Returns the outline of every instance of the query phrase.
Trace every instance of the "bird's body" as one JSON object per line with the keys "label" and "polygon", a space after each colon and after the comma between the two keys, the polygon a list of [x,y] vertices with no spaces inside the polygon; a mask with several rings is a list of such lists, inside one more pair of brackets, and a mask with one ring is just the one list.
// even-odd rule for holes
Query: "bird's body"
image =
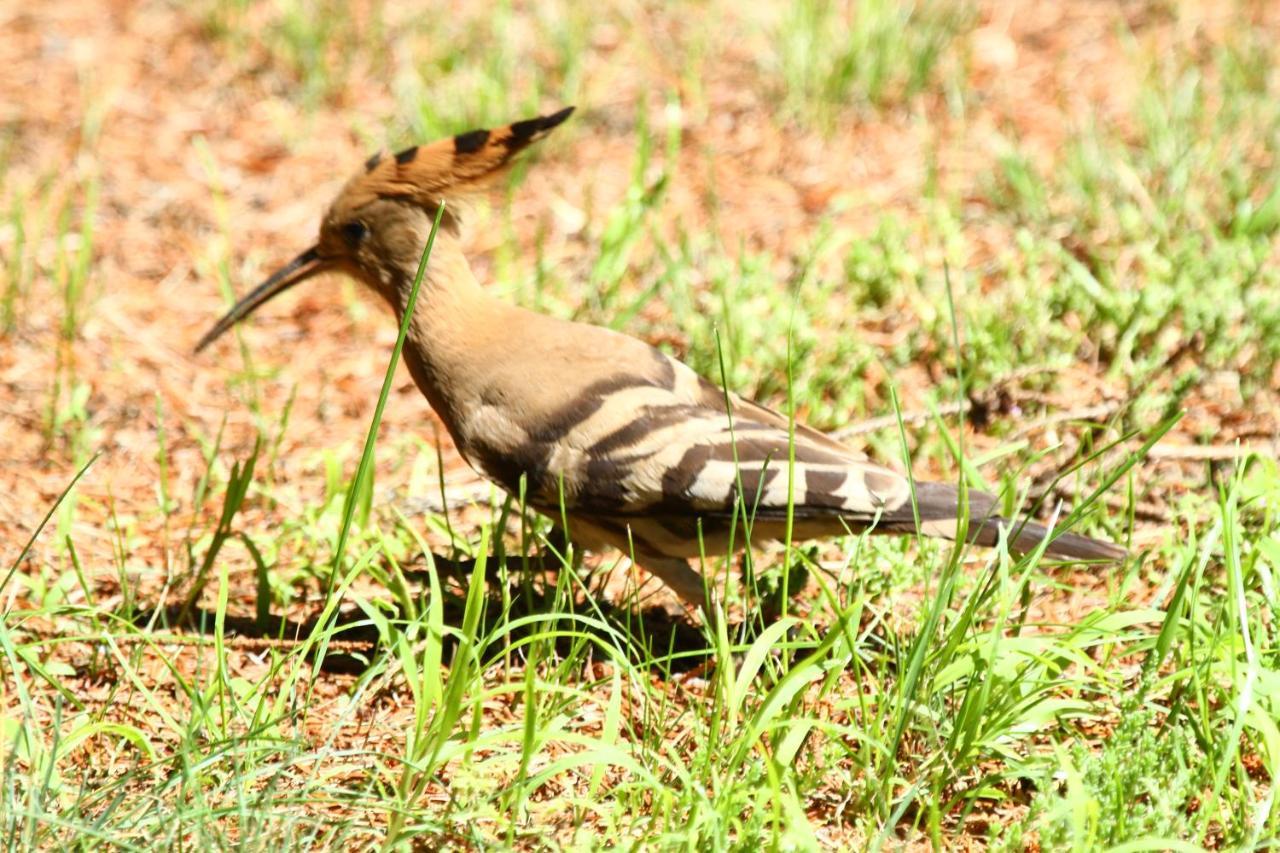
{"label": "bird's body", "polygon": [[[606,543],[629,553],[692,604],[704,602],[703,578],[686,561],[743,547],[748,525],[753,543],[783,537],[790,517],[797,540],[864,530],[956,537],[958,498],[953,486],[917,482],[769,409],[732,395],[654,347],[616,331],[539,314],[495,299],[478,284],[456,240],[442,233],[433,251],[403,352],[411,374],[471,467],[555,520],[567,519],[569,535],[590,548]],[[519,150],[557,125],[569,111],[492,131],[476,131],[388,158],[376,157],[348,185],[327,214],[319,243],[243,300],[205,339],[201,347],[271,296],[324,268],[346,271],[370,284],[401,317],[439,199],[475,191]],[[1011,549],[1025,551],[1036,546],[1049,532],[1032,522],[1009,523],[993,514],[994,499],[981,493],[970,493],[971,539],[993,545],[1006,527]],[[1124,551],[1111,544],[1064,532],[1048,545],[1048,553],[1075,559],[1117,559]]]}

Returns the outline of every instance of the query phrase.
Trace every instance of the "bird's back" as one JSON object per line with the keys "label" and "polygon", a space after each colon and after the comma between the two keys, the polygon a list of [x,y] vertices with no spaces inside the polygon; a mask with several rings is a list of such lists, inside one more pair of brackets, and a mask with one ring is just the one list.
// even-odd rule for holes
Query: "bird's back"
{"label": "bird's back", "polygon": [[[839,531],[843,522],[871,521],[883,508],[899,506],[910,490],[905,478],[801,424],[792,428],[781,414],[731,395],[655,347],[610,330],[511,308],[500,325],[511,331],[488,358],[473,355],[472,362],[487,366],[470,384],[473,400],[457,414],[460,449],[475,467],[540,510],[557,518],[561,509],[610,534],[597,536],[618,545],[637,538],[650,550],[687,556],[705,546],[711,552],[726,550],[717,533],[742,508],[765,528],[786,518],[787,511],[815,535]],[[699,523],[705,538],[718,541],[698,543]]]}

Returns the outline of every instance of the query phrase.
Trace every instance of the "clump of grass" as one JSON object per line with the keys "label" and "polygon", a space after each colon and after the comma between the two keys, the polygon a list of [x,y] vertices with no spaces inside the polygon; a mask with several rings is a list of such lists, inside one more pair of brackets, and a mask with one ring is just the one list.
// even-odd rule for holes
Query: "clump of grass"
{"label": "clump of grass", "polygon": [[[1026,824],[1039,828],[1038,836],[1042,846],[1055,849],[1105,849],[1128,841],[1164,839],[1170,843],[1195,834],[1195,808],[1208,776],[1189,728],[1181,725],[1157,729],[1152,708],[1127,708],[1114,732],[1096,745],[1080,740],[1057,756],[1061,781],[1039,795],[1031,808]],[[1008,841],[1012,850],[1022,842],[1022,832],[1012,832]]]}
{"label": "clump of grass", "polygon": [[76,344],[90,295],[88,291],[94,253],[94,230],[99,186],[97,176],[90,176],[79,186],[63,208],[56,225],[57,252],[52,277],[60,292],[62,312],[53,375],[46,416],[46,433],[49,439],[65,436],[72,445],[72,458],[79,460],[86,457],[94,441],[87,405],[92,388],[77,372]]}
{"label": "clump of grass", "polygon": [[974,15],[963,0],[922,0],[913,3],[894,0],[800,0],[791,4],[774,37],[779,50],[776,58],[785,106],[795,115],[827,128],[842,111],[862,107],[881,108],[904,101],[937,84],[954,42],[971,24]]}
{"label": "clump of grass", "polygon": [[[1052,351],[1068,357],[1084,350],[1110,366],[1111,374],[1139,388],[1166,374],[1170,357],[1180,352],[1195,355],[1178,388],[1182,394],[1220,370],[1238,374],[1244,393],[1267,385],[1280,357],[1280,290],[1274,265],[1265,263],[1280,221],[1275,215],[1280,184],[1274,156],[1280,113],[1263,81],[1275,48],[1242,31],[1218,50],[1217,73],[1206,73],[1202,58],[1185,51],[1134,59],[1150,78],[1139,96],[1134,125],[1122,129],[1091,121],[1069,134],[1063,166],[1042,174],[1013,146],[988,177],[988,191],[1000,214],[1017,229],[1016,251],[1004,258],[1001,274],[1009,283],[997,299],[980,302],[968,317],[983,338],[973,353],[974,366],[1013,364]],[[1001,331],[1005,316],[1036,317],[1032,323]],[[1176,408],[1177,396],[1165,402]]]}
{"label": "clump of grass", "polygon": [[535,114],[549,103],[575,104],[583,82],[584,65],[592,29],[599,21],[590,8],[580,4],[553,2],[522,8],[503,2],[455,15],[425,15],[412,22],[404,37],[398,65],[393,73],[393,90],[407,125],[407,136],[412,142],[434,139],[477,127],[489,127],[511,121],[513,117]]}
{"label": "clump of grass", "polygon": [[15,197],[12,201],[8,222],[11,234],[9,244],[4,253],[5,284],[0,299],[0,330],[7,334],[16,328],[20,302],[29,287],[30,277],[30,265],[26,257],[27,233],[25,206],[22,197]]}
{"label": "clump of grass", "polygon": [[371,71],[382,72],[385,53],[368,47],[386,43],[382,24],[383,2],[356,5],[328,0],[317,3],[307,3],[285,0],[268,5],[250,3],[245,0],[218,1],[198,9],[208,33],[228,47],[233,60],[270,70],[279,76],[274,86],[287,86],[309,110],[341,99],[358,60],[375,62]]}

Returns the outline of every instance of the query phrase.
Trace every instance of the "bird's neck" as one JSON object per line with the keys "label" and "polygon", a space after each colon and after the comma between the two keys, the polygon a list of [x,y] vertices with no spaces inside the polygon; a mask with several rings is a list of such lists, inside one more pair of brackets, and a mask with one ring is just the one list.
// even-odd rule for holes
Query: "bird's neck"
{"label": "bird's neck", "polygon": [[[437,242],[417,298],[403,353],[406,364],[415,382],[457,442],[459,426],[472,407],[492,343],[500,337],[514,308],[484,292],[461,251],[450,245],[444,248]],[[401,270],[391,302],[398,319],[403,319],[416,270]]]}

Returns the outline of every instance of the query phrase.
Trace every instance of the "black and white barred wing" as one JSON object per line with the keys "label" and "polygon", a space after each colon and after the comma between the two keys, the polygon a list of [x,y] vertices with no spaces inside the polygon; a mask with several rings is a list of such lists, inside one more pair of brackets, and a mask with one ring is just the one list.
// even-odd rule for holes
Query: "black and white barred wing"
{"label": "black and white barred wing", "polygon": [[853,451],[808,430],[796,431],[793,440],[784,424],[766,422],[747,410],[734,417],[702,406],[670,405],[637,410],[630,421],[584,450],[585,460],[573,503],[595,511],[622,514],[653,513],[713,517],[735,512],[741,506],[758,518],[784,518],[790,502],[796,517],[824,516],[869,522],[886,509],[894,510],[910,497],[905,477],[871,462]]}

